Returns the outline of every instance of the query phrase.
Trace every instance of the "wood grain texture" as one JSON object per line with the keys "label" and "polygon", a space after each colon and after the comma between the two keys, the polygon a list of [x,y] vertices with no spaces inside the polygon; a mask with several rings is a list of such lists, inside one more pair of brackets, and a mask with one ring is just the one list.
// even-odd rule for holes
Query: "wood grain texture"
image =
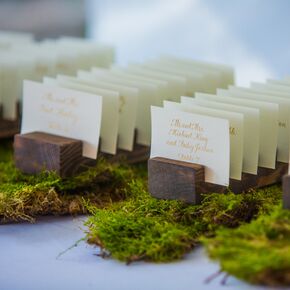
{"label": "wood grain texture", "polygon": [[[213,193],[224,193],[230,190],[237,194],[245,192],[251,189],[255,189],[260,188],[281,182],[283,176],[288,170],[288,163],[276,162],[276,169],[258,168],[258,175],[246,174],[242,174],[242,181],[230,179],[229,187],[208,183],[203,180],[198,179],[196,186],[191,189],[188,185],[188,181],[184,179],[184,186],[186,190],[179,190],[175,191],[177,185],[174,185],[174,181],[168,184],[168,179],[173,180],[178,176],[182,176],[182,170],[187,174],[190,163],[178,161],[179,168],[173,167],[173,166],[177,161],[157,157],[149,160],[148,163],[148,174],[149,190],[152,195],[159,198],[170,199],[176,199],[194,203],[200,203],[202,194]],[[163,173],[158,175],[159,180],[158,183],[151,177],[153,172],[157,172],[161,169]],[[182,183],[179,182],[178,187],[182,187]],[[166,167],[170,168],[168,174]],[[153,171],[151,165],[153,159]],[[182,194],[177,194],[177,192],[182,192]],[[195,199],[191,199],[194,194]],[[171,189],[167,188],[171,185]],[[176,171],[175,176],[174,171]]]}
{"label": "wood grain texture", "polygon": [[[82,141],[41,132],[33,132],[31,133],[15,135],[14,142],[14,153],[15,165],[23,172],[29,174],[35,174],[44,170],[57,172],[62,177],[66,177],[71,176],[87,169],[88,167],[96,165],[96,160],[88,158],[82,156]],[[132,152],[119,149],[116,155],[112,155],[100,153],[97,158],[103,157],[112,163],[125,162],[130,164],[142,162],[148,160],[150,151],[150,147],[135,144]]]}
{"label": "wood grain texture", "polygon": [[15,135],[14,142],[14,155],[16,167],[25,173],[32,174],[38,173],[43,170],[54,171],[58,173],[62,177],[67,177],[79,171],[80,164],[83,164],[82,149],[82,143],[81,141],[54,135],[38,132],[32,132],[34,133],[20,134]]}
{"label": "wood grain texture", "polygon": [[156,157],[148,160],[148,185],[149,191],[151,195],[158,198],[167,199],[176,199],[184,201],[190,203],[200,203],[200,190],[199,186],[204,180],[204,167],[201,165],[189,163],[182,162],[163,158]]}
{"label": "wood grain texture", "polygon": [[283,208],[286,209],[290,209],[290,175],[287,175],[283,176]]}

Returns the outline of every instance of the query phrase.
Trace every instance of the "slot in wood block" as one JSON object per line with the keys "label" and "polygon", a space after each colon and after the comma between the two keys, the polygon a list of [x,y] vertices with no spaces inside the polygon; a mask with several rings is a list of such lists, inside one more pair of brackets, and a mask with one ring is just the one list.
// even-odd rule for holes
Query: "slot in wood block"
{"label": "slot in wood block", "polygon": [[290,209],[290,175],[285,175],[283,178],[283,208],[286,209]]}
{"label": "slot in wood block", "polygon": [[237,194],[248,191],[248,190],[260,188],[281,182],[284,175],[288,170],[288,163],[276,162],[276,169],[271,169],[259,167],[257,175],[242,173],[242,180],[236,180],[230,179],[229,187],[208,183],[201,179],[201,175],[196,175],[192,173],[192,176],[187,172],[192,168],[191,170],[198,170],[199,167],[193,167],[200,165],[163,158],[156,157],[148,160],[148,172],[149,192],[155,197],[163,199],[173,199],[182,200],[191,203],[200,203],[202,198],[202,194],[213,193],[224,193],[230,190]]}
{"label": "slot in wood block", "polygon": [[62,177],[68,177],[80,171],[80,167],[85,164],[94,160],[82,157],[82,142],[78,140],[73,139],[40,132],[32,132],[34,133],[20,134],[15,135],[14,142],[14,155],[16,167],[20,169],[22,172],[30,174],[35,174],[44,170],[57,172]]}
{"label": "slot in wood block", "polygon": [[148,180],[149,192],[155,197],[165,199],[176,199],[184,201],[190,203],[200,203],[200,194],[201,190],[200,187],[204,182],[204,167],[201,165],[189,163],[162,158],[157,157],[149,159],[148,164]]}

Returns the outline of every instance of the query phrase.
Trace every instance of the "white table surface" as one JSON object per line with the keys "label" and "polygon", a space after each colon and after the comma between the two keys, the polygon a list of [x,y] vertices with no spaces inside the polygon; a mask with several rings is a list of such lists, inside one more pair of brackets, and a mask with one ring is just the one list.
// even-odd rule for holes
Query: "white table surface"
{"label": "white table surface", "polygon": [[98,249],[82,242],[58,258],[58,254],[67,249],[83,236],[83,222],[86,217],[46,217],[38,220],[36,224],[27,223],[4,225],[0,226],[0,290],[31,290],[35,289],[39,290],[76,289],[84,290],[91,289],[109,290],[120,289],[133,290],[144,289],[149,290],[194,289],[198,290],[207,289],[222,290],[241,289],[265,289],[248,285],[232,277],[228,279],[226,286],[220,284],[222,276],[207,284],[203,281],[209,276],[218,271],[219,266],[208,259],[201,248],[194,251],[181,261],[171,263],[159,264],[139,262],[128,266],[112,259],[103,259],[97,256]]}

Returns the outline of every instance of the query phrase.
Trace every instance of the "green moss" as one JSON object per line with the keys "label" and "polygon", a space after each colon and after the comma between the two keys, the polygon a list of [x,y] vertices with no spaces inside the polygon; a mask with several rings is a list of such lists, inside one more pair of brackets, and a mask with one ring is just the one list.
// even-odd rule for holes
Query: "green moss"
{"label": "green moss", "polygon": [[[113,204],[108,207],[102,209],[87,205],[91,215],[86,224],[89,229],[87,237],[89,243],[96,244],[109,252],[115,258],[128,262],[140,259],[152,261],[170,261],[181,257],[192,249],[199,242],[201,235],[213,236],[216,230],[223,226],[232,228],[249,221],[261,214],[267,213],[273,204],[277,204],[280,200],[281,192],[278,187],[274,187],[241,195],[236,195],[232,193],[224,194],[208,194],[201,205],[190,205],[177,201],[159,200],[151,197],[147,191],[145,179],[138,178],[130,182],[126,190],[127,199]],[[166,237],[166,244],[164,238]]]}
{"label": "green moss", "polygon": [[11,143],[7,142],[0,146],[0,223],[25,220],[32,221],[39,215],[56,214],[69,214],[92,213],[86,223],[88,227],[86,239],[89,243],[100,246],[104,251],[116,259],[130,263],[139,260],[159,262],[167,262],[181,258],[199,243],[205,244],[210,256],[220,262],[223,271],[250,282],[271,285],[290,285],[290,249],[288,245],[290,238],[290,211],[281,211],[281,187],[277,186],[238,195],[231,193],[205,195],[201,205],[190,205],[177,201],[159,200],[151,197],[147,189],[147,169],[145,164],[133,167],[108,164],[103,158],[97,161],[96,166],[72,178],[62,180],[54,173],[44,172],[38,175],[25,175],[18,171],[13,164]]}
{"label": "green moss", "polygon": [[272,213],[268,215],[263,215],[249,224],[245,224],[236,229],[232,230],[223,228],[218,230],[214,239],[204,239],[203,241],[206,246],[209,253],[210,257],[219,261],[221,265],[222,270],[241,279],[253,283],[271,285],[275,286],[280,285],[290,285],[290,279],[290,210],[282,210],[280,205],[274,207]]}
{"label": "green moss", "polygon": [[67,214],[79,214],[88,213],[82,201],[87,199],[94,205],[100,207],[118,200],[125,198],[125,193],[123,189],[128,181],[132,178],[133,171],[125,166],[114,165],[110,164],[103,159],[99,159],[95,166],[76,176],[68,179],[61,179],[57,174],[44,172],[38,175],[27,175],[23,174],[15,168],[12,159],[12,149],[11,145],[4,143],[0,150],[1,155],[0,164],[0,223],[25,220],[34,221],[34,218],[39,215],[56,214],[60,215]]}

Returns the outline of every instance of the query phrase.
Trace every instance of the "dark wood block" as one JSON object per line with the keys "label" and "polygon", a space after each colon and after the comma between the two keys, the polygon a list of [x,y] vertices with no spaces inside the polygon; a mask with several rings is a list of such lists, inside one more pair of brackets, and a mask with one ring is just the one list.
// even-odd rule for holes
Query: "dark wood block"
{"label": "dark wood block", "polygon": [[[280,183],[283,175],[287,173],[288,169],[288,163],[276,162],[276,169],[271,169],[259,167],[257,175],[242,173],[242,180],[236,180],[230,179],[229,187],[208,183],[203,180],[201,176],[192,178],[190,170],[201,167],[199,165],[157,157],[149,160],[148,165],[149,190],[152,195],[158,198],[167,199],[173,199],[182,200],[193,203],[200,203],[202,194],[213,193],[224,193],[230,190],[237,194],[245,192],[251,189],[255,189],[260,188],[278,183]],[[192,179],[195,184],[194,186],[188,181]],[[289,192],[289,197],[286,201],[290,203],[290,189]],[[290,187],[290,180],[289,182],[289,189]]]}
{"label": "dark wood block", "polygon": [[151,195],[158,198],[167,199],[176,199],[184,201],[190,203],[200,203],[200,186],[204,181],[204,167],[201,165],[183,162],[164,158],[157,157],[149,159],[148,164],[148,183],[149,191]]}
{"label": "dark wood block", "polygon": [[110,162],[115,163],[121,163],[123,162],[129,164],[134,164],[148,161],[150,154],[150,148],[151,147],[138,144],[135,144],[134,147],[133,151],[119,150],[121,149],[118,150],[116,155],[107,154],[103,153],[99,153],[98,156],[101,156],[105,158]]}
{"label": "dark wood block", "polygon": [[17,107],[17,116],[18,116],[16,120],[9,120],[3,119],[3,108],[0,104],[0,139],[9,138],[13,137],[15,134],[19,133],[20,129],[20,114],[21,116],[20,110],[20,106],[18,102]]}
{"label": "dark wood block", "polygon": [[82,157],[82,142],[78,140],[73,139],[40,132],[32,132],[34,133],[20,134],[15,135],[14,142],[14,155],[16,167],[25,173],[34,174],[41,172],[42,170],[55,171],[62,177],[67,177],[79,171],[79,167],[91,159],[85,158]]}
{"label": "dark wood block", "polygon": [[0,139],[9,138],[13,137],[13,136],[19,132],[20,128],[19,122],[18,120],[14,121],[0,119]]}
{"label": "dark wood block", "polygon": [[285,175],[283,178],[283,208],[286,209],[290,209],[290,175]]}

